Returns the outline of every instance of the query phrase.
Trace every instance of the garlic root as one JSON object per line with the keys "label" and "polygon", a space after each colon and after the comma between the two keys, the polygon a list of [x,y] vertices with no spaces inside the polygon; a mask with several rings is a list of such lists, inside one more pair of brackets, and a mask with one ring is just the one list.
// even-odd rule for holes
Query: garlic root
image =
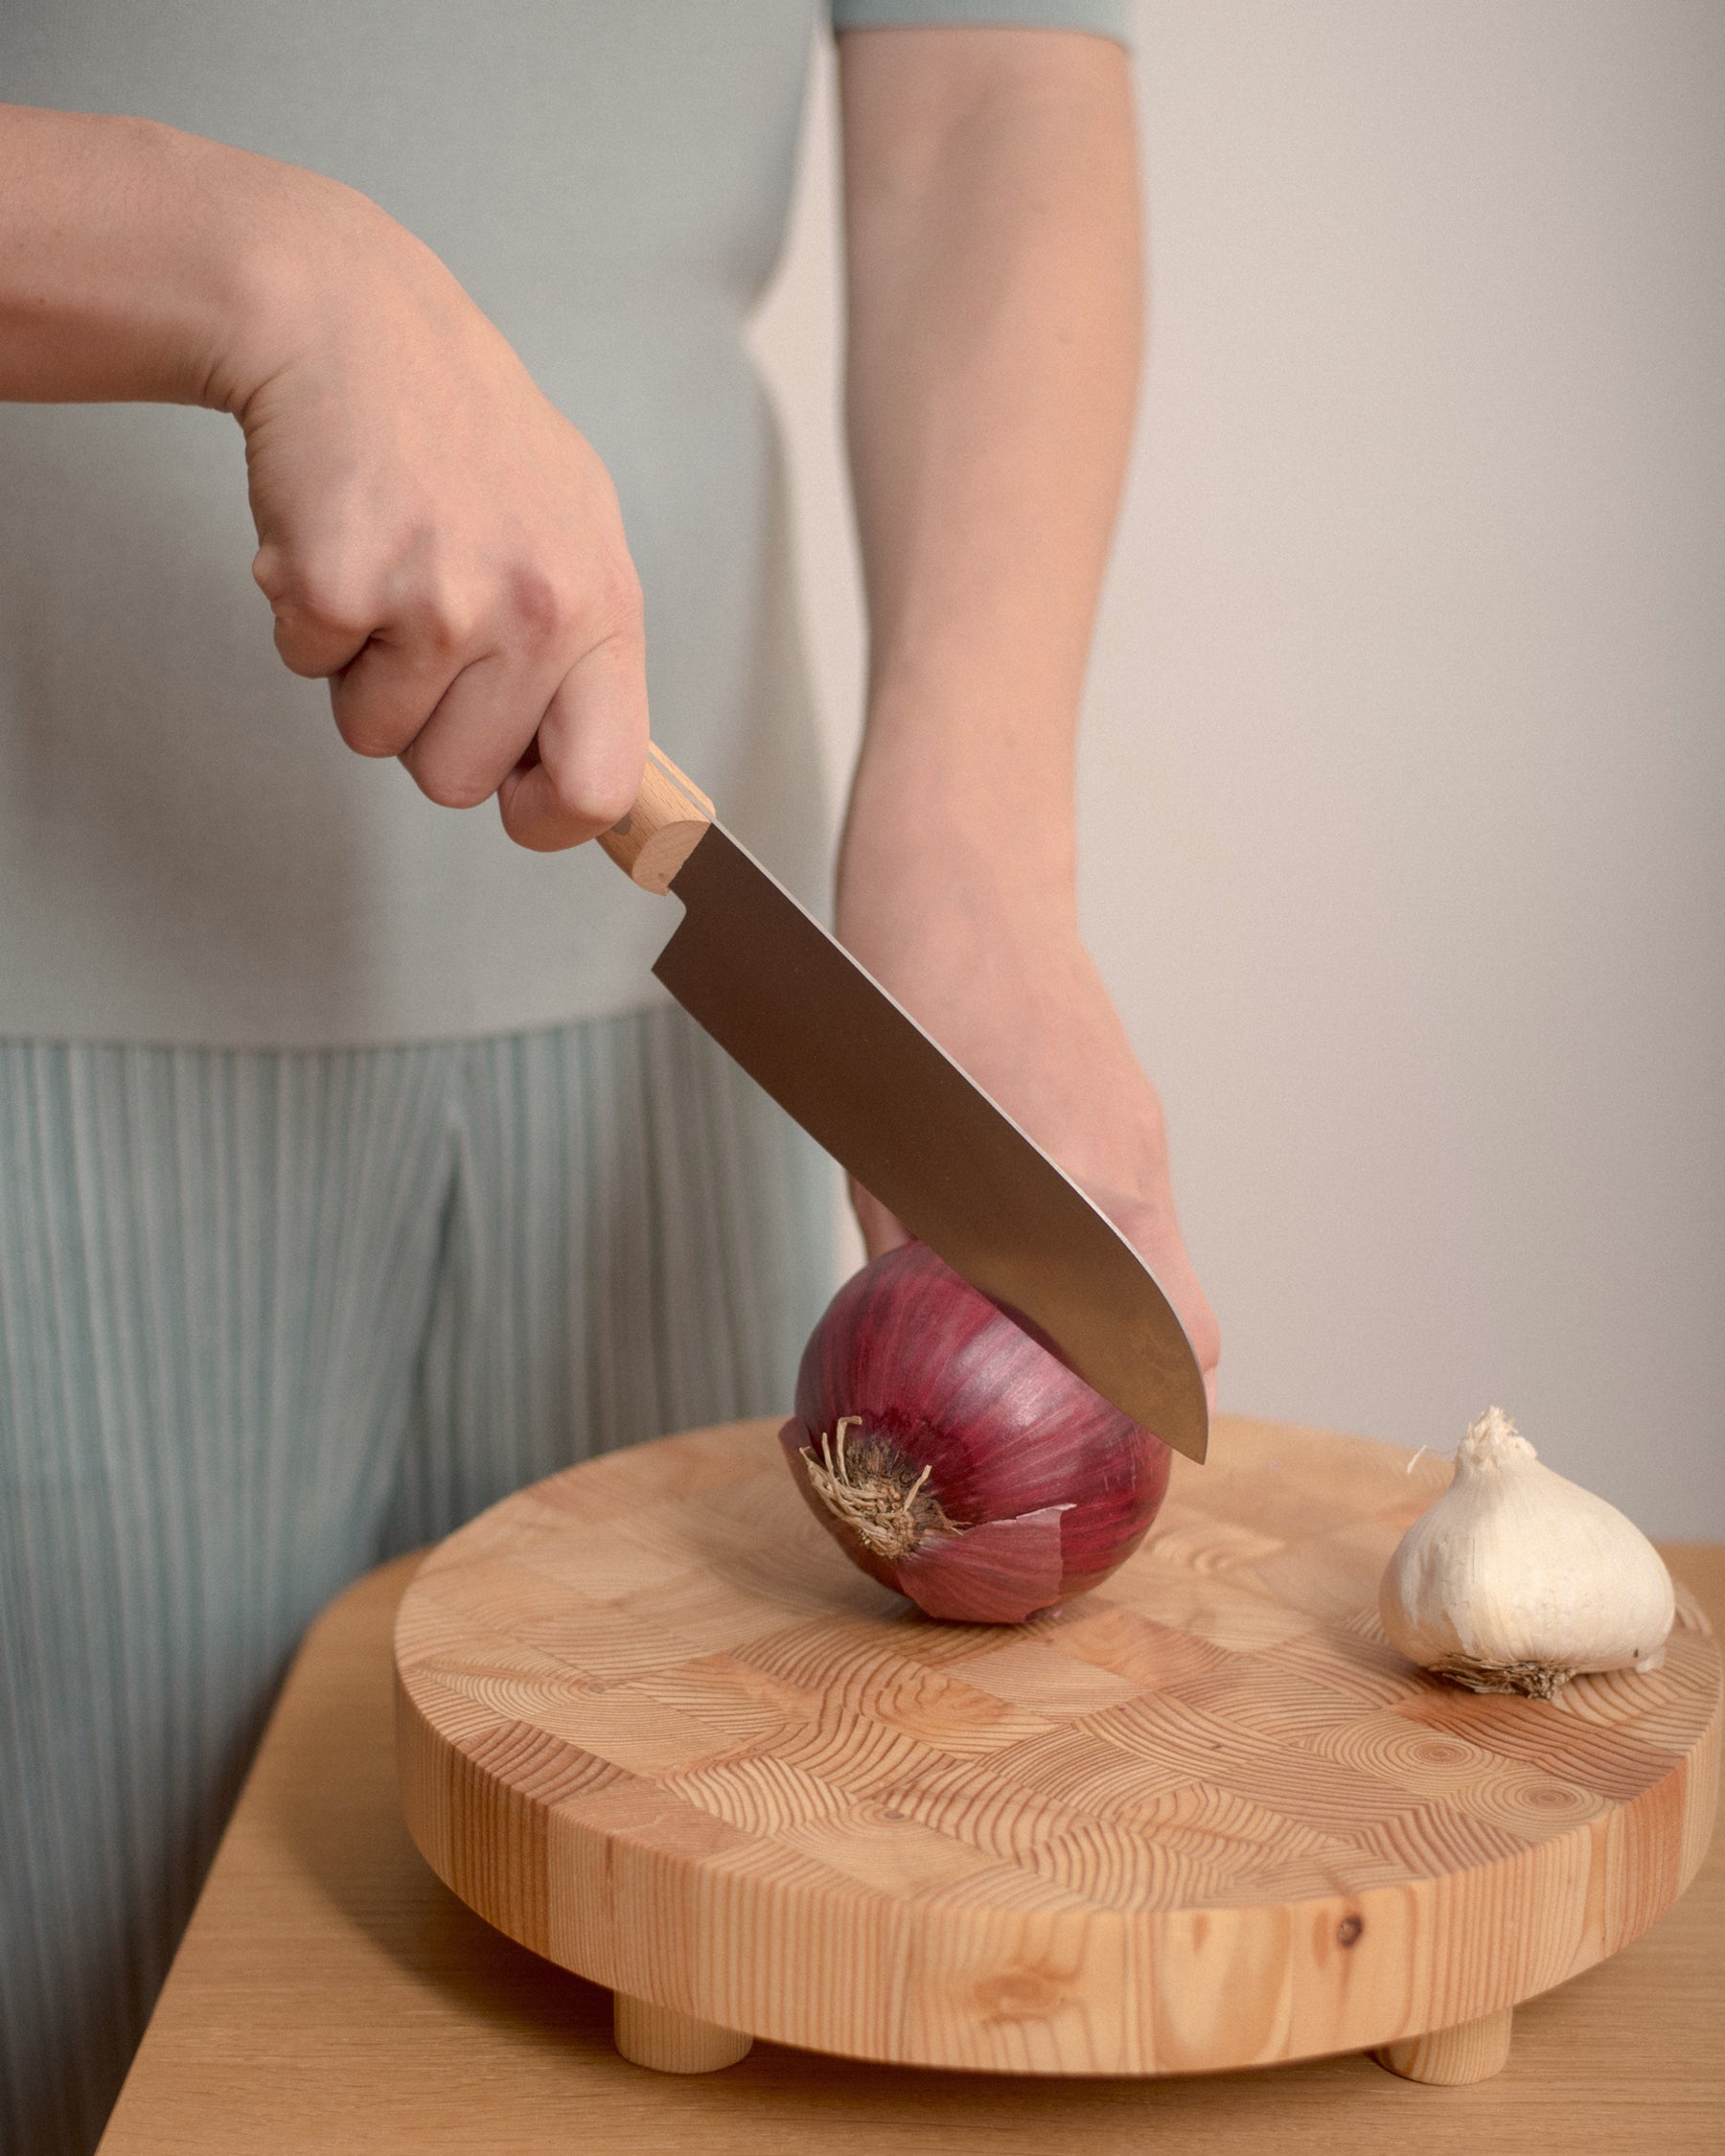
{"label": "garlic root", "polygon": [[1672,1586],[1665,1565],[1644,1535],[1617,1508],[1540,1464],[1533,1448],[1495,1406],[1471,1425],[1458,1451],[1452,1484],[1409,1529],[1390,1560],[1380,1589],[1380,1616],[1390,1640],[1409,1660],[1480,1692],[1514,1692],[1548,1700],[1578,1673],[1623,1669],[1646,1671],[1659,1667],[1675,1613]]}

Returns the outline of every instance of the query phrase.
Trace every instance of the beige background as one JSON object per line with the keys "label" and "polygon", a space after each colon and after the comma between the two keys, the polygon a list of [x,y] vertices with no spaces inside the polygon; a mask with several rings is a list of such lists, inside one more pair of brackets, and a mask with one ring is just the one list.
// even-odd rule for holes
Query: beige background
{"label": "beige background", "polygon": [[[1184,1223],[1223,1322],[1225,1405],[1446,1448],[1488,1400],[1505,1404],[1551,1460],[1668,1535],[1725,1534],[1725,9],[1715,0],[1153,0],[1139,9],[1138,92],[1152,227],[1153,331],[1138,451],[1092,672],[1083,755],[1087,923],[1095,951],[1168,1106]],[[812,652],[837,785],[856,733],[861,631],[838,448],[830,65],[822,64],[794,241],[756,337],[787,424]]]}

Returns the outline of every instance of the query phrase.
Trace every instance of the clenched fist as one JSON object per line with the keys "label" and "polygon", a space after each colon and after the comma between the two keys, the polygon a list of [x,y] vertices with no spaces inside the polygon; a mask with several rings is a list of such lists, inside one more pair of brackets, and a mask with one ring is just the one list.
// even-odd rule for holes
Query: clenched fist
{"label": "clenched fist", "polygon": [[276,647],[294,673],[329,679],[336,726],[357,754],[398,757],[432,801],[465,808],[497,795],[506,830],[521,844],[544,851],[579,843],[622,818],[638,787],[648,734],[640,592],[610,480],[594,449],[539,391],[509,345],[432,254],[362,196],[306,174],[294,200],[309,228],[280,305],[264,307],[239,357],[230,405],[245,430],[251,502],[260,542],[253,574],[274,608]]}

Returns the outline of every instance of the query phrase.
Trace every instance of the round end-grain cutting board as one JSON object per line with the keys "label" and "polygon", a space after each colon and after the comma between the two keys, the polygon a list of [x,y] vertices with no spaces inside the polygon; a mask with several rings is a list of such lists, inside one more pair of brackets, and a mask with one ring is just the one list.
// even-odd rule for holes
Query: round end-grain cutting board
{"label": "round end-grain cutting board", "polygon": [[1684,1595],[1663,1670],[1577,1681],[1552,1703],[1469,1694],[1413,1668],[1386,1643],[1374,1614],[1377,1581],[1395,1540],[1448,1479],[1448,1462],[1299,1428],[1223,1419],[1204,1469],[1183,1462],[1146,1546],[1098,1592],[1018,1629],[935,1623],[853,1569],[804,1508],[768,1422],[692,1433],[578,1466],[503,1502],[432,1551],[405,1595],[397,1630],[402,1783],[409,1827],[442,1879],[489,1921],[534,1950],[617,1991],[619,2043],[646,2064],[700,2069],[739,2056],[752,2035],[880,2061],[1047,2074],[1158,2074],[1220,2069],[1366,2047],[1418,2079],[1468,2079],[1503,2062],[1511,2007],[1615,1952],[1665,1911],[1698,1865],[1712,1823],[1720,1719],[1719,1653]]}

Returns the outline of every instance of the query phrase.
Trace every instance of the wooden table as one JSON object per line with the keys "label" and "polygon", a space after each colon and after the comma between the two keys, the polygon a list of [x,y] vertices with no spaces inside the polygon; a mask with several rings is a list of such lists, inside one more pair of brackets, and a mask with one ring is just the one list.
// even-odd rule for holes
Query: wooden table
{"label": "wooden table", "polygon": [[[413,1559],[374,1572],[333,1605],[311,1631],[290,1677],[105,2138],[101,2156],[414,2156],[702,2151],[708,2156],[897,2149],[982,2156],[1190,2156],[1404,2151],[1492,2156],[1505,2149],[1716,2153],[1725,2129],[1725,1836],[1719,1837],[1691,1891],[1649,1933],[1610,1961],[1517,2010],[1514,2051],[1503,2075],[1472,2087],[1439,2090],[1396,2079],[1358,2054],[1253,2072],[1169,2080],[1030,2080],[859,2065],[760,2042],[740,2067],[700,2078],[662,2077],[628,2064],[611,2047],[610,1996],[510,1943],[447,1892],[421,1860],[402,1825],[392,1739],[389,1631]],[[1725,1547],[1682,1546],[1667,1555],[1725,1633]]]}

